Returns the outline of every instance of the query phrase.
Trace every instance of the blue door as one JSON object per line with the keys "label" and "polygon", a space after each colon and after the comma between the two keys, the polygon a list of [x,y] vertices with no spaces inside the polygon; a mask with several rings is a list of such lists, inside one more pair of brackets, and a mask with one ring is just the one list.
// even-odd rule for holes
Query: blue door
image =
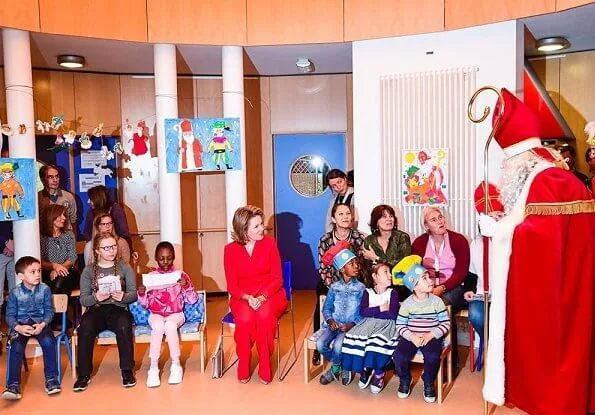
{"label": "blue door", "polygon": [[324,224],[331,193],[324,183],[324,177],[331,168],[338,168],[345,171],[346,159],[344,134],[299,134],[295,135],[274,135],[274,172],[276,235],[282,259],[291,261],[293,268],[292,286],[296,289],[315,289],[318,282],[318,242],[325,230]]}

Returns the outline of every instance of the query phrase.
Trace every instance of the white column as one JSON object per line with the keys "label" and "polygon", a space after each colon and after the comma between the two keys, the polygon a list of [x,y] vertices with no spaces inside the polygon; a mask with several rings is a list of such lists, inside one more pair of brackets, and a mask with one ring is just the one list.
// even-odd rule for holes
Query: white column
{"label": "white column", "polygon": [[[13,134],[9,139],[10,157],[36,159],[34,116],[30,43],[29,32],[15,29],[3,29],[2,34],[3,44],[4,72],[6,92],[7,122],[13,129]],[[28,255],[33,257],[40,258],[40,245],[39,220],[38,216],[34,219],[29,220],[13,221],[15,259]],[[25,134],[18,134],[18,127],[22,123],[28,128]],[[37,203],[37,194],[34,198],[36,206],[35,212],[38,212]]]}
{"label": "white column", "polygon": [[181,199],[180,190],[180,179],[178,173],[167,173],[166,163],[165,118],[178,118],[177,80],[176,61],[176,46],[169,44],[154,44],[154,53],[155,91],[156,117],[156,127],[158,159],[160,229],[161,240],[169,241],[174,245],[176,252],[176,263],[179,268],[183,267],[182,250]]}
{"label": "white column", "polygon": [[234,213],[236,209],[247,204],[245,131],[244,96],[243,51],[241,46],[222,46],[223,102],[224,117],[240,118],[241,161],[242,163],[242,169],[238,171],[227,171],[225,188],[226,190],[226,209],[228,240],[231,240],[232,222]]}

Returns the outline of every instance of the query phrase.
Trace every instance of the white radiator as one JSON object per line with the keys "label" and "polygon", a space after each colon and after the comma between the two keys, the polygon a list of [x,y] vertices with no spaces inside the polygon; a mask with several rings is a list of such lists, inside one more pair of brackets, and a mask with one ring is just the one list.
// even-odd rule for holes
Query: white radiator
{"label": "white radiator", "polygon": [[448,194],[449,204],[445,208],[450,228],[471,238],[476,234],[475,215],[473,192],[478,182],[475,171],[476,167],[476,132],[474,124],[467,119],[467,105],[476,88],[476,76],[477,68],[460,68],[437,71],[381,76],[382,151],[382,202],[399,208],[403,222],[399,224],[399,228],[407,232],[413,237],[420,235],[423,231],[420,221],[421,207],[404,205],[402,200],[403,182],[401,178],[403,151],[407,149],[440,148],[448,148]]}

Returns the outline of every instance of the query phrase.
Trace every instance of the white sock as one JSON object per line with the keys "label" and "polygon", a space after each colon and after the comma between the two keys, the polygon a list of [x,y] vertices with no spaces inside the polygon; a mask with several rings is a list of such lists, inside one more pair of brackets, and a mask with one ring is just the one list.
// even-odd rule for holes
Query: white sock
{"label": "white sock", "polygon": [[158,359],[153,360],[152,358],[150,364],[150,369],[158,369]]}
{"label": "white sock", "polygon": [[181,366],[179,358],[175,359],[172,359],[172,365],[179,366]]}

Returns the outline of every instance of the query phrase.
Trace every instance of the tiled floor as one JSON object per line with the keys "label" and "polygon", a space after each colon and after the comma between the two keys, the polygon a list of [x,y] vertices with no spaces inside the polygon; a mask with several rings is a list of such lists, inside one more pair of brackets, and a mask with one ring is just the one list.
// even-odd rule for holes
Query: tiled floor
{"label": "tiled floor", "polygon": [[[294,297],[298,354],[298,361],[283,382],[276,380],[266,386],[259,383],[256,374],[251,382],[245,385],[237,382],[234,367],[222,379],[210,379],[210,362],[204,375],[199,372],[198,346],[183,345],[182,352],[186,370],[183,384],[172,386],[167,384],[169,363],[162,359],[165,369],[162,378],[162,387],[149,390],[145,385],[148,362],[148,345],[138,345],[135,350],[138,382],[136,387],[127,390],[121,387],[116,346],[97,346],[95,350],[95,363],[97,371],[87,391],[78,394],[71,391],[73,381],[64,357],[63,393],[50,397],[46,396],[43,387],[43,363],[41,358],[29,360],[31,373],[23,375],[23,399],[16,403],[0,401],[0,413],[39,414],[67,413],[75,410],[78,414],[121,413],[167,414],[172,413],[204,413],[211,410],[220,413],[266,414],[275,412],[283,415],[297,413],[372,413],[424,414],[483,414],[483,404],[481,396],[482,373],[469,373],[468,367],[463,368],[443,405],[424,403],[419,386],[415,387],[410,397],[404,401],[396,397],[397,380],[392,376],[385,390],[375,397],[368,390],[360,391],[354,381],[348,388],[337,384],[321,386],[316,379],[308,384],[303,383],[302,342],[305,336],[310,334],[310,320],[314,298],[313,292],[298,292]],[[208,299],[208,357],[216,345],[219,328],[218,321],[227,309],[226,297]],[[284,318],[281,329],[283,359],[287,358],[291,340],[289,318]],[[521,414],[520,410],[491,407],[490,414]],[[0,374],[5,375],[5,352],[0,360]],[[228,358],[232,352],[233,342],[228,340],[226,351]],[[163,355],[168,356],[167,348],[164,344]]]}

